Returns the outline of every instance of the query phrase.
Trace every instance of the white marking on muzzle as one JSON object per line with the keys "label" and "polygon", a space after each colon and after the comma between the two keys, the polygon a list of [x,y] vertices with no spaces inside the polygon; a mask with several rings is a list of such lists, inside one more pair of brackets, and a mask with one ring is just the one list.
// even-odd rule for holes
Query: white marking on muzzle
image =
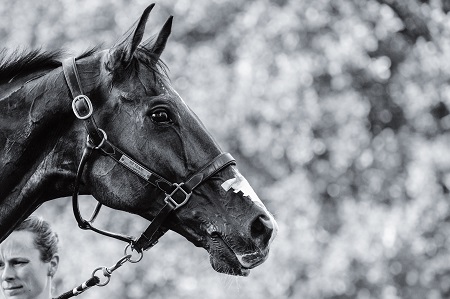
{"label": "white marking on muzzle", "polygon": [[273,231],[271,237],[269,241],[269,246],[277,234],[278,229],[278,225],[273,216],[267,209],[253,189],[245,178],[245,177],[241,175],[239,171],[234,167],[232,167],[235,177],[224,182],[221,186],[226,192],[232,189],[234,193],[242,192],[244,196],[248,197],[257,205],[262,208],[271,222],[273,227]]}

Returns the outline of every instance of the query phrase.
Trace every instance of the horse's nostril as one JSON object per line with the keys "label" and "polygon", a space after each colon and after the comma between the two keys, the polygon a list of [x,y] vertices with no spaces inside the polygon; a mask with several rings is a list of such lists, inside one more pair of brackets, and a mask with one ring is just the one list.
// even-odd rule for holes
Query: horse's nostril
{"label": "horse's nostril", "polygon": [[259,216],[252,222],[251,227],[251,236],[256,239],[260,239],[265,247],[268,243],[271,237],[274,228],[270,218],[264,215],[260,215],[262,216]]}

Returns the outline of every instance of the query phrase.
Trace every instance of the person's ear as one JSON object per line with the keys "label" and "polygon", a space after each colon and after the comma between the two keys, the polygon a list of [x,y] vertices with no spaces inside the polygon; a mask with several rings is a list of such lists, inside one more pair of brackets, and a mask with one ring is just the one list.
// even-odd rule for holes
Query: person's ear
{"label": "person's ear", "polygon": [[58,268],[59,262],[59,256],[58,254],[54,254],[49,263],[48,272],[48,276],[53,277],[55,274]]}

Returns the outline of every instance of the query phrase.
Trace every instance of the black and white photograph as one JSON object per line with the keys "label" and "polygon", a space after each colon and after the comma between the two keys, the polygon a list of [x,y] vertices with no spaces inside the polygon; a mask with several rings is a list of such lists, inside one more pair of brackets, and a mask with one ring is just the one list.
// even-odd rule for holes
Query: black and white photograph
{"label": "black and white photograph", "polygon": [[0,13],[0,298],[9,299],[148,299],[445,299],[450,297],[450,0],[158,0],[1,0]]}

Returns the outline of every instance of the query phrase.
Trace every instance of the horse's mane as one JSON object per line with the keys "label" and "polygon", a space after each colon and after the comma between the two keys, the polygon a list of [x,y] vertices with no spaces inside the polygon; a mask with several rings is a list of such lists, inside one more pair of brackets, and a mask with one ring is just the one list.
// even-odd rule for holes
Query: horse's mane
{"label": "horse's mane", "polygon": [[7,49],[2,49],[0,52],[0,83],[6,83],[11,81],[15,78],[25,76],[34,72],[41,70],[53,69],[60,66],[62,64],[59,60],[62,55],[62,51],[54,51],[48,52],[39,50],[14,50],[13,52],[9,53]]}
{"label": "horse's mane", "polygon": [[[61,60],[65,55],[64,50],[45,51],[41,49],[31,50],[21,50],[17,49],[11,52],[10,52],[5,48],[0,49],[0,83],[7,83],[11,82],[15,79],[31,74],[38,71],[52,70],[62,65]],[[139,47],[136,52],[134,58],[138,61],[142,63],[156,74],[161,75],[167,78],[167,67],[162,60],[153,57],[149,50],[143,47]],[[98,51],[98,47],[94,47],[77,56],[77,59],[81,59],[90,56]]]}
{"label": "horse's mane", "polygon": [[[61,60],[64,55],[64,50],[44,51],[40,49],[30,50],[21,50],[17,49],[11,52],[4,48],[0,50],[0,83],[7,83],[13,80],[33,73],[39,71],[52,70],[62,65]],[[96,52],[96,47],[85,52],[76,58],[81,58],[89,56]]]}

